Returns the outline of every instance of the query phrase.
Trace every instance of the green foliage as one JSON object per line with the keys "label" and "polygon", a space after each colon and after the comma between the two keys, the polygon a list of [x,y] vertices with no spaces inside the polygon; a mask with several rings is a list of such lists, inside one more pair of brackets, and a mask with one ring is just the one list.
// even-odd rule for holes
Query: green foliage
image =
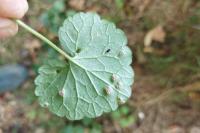
{"label": "green foliage", "polygon": [[66,126],[61,132],[62,133],[84,133],[84,129],[83,126],[79,125],[76,125],[76,126],[69,124],[71,125]]}
{"label": "green foliage", "polygon": [[65,13],[66,8],[65,5],[65,0],[61,0],[54,2],[54,3],[52,7],[49,11],[42,14],[40,18],[40,19],[42,22],[48,29],[49,30],[54,33],[57,34],[59,27],[67,16]]}
{"label": "green foliage", "polygon": [[34,120],[35,119],[37,114],[36,110],[32,109],[34,110],[29,111],[26,115],[26,117],[30,120]]}
{"label": "green foliage", "polygon": [[119,9],[123,8],[124,4],[124,0],[115,0],[115,3],[118,9],[119,7]]}
{"label": "green foliage", "polygon": [[72,10],[73,9],[69,9],[65,8],[68,6],[66,4],[67,0],[57,0],[59,1],[54,1],[53,6],[46,12],[41,15],[40,18],[41,21],[48,30],[53,33],[56,34],[58,33],[59,27],[66,18],[72,16],[76,14],[76,11]]}
{"label": "green foliage", "polygon": [[119,108],[120,109],[116,111],[111,114],[112,119],[113,119],[117,122],[119,123],[120,127],[124,127],[124,128],[129,126],[133,124],[134,122],[135,124],[136,118],[133,114],[130,114],[131,112],[130,108],[127,106],[123,106]]}
{"label": "green foliage", "polygon": [[65,20],[64,24],[59,31],[59,38],[63,49],[66,54],[70,55],[67,62],[64,60],[50,60],[39,69],[39,75],[34,82],[37,86],[35,93],[39,98],[40,105],[47,108],[52,112],[62,117],[64,116],[71,120],[78,120],[87,117],[92,118],[100,116],[104,112],[108,112],[116,110],[119,104],[124,103],[131,95],[131,87],[133,80],[134,73],[130,65],[132,61],[132,55],[131,51],[127,46],[127,39],[122,30],[116,28],[115,25],[107,21],[101,19],[97,14],[91,13],[79,13]]}
{"label": "green foliage", "polygon": [[165,57],[151,56],[149,58],[149,62],[151,62],[148,66],[149,69],[154,72],[159,73],[163,72],[166,68],[168,68],[175,59],[174,56]]}
{"label": "green foliage", "polygon": [[194,13],[190,16],[189,17],[186,21],[187,21],[187,24],[191,26],[192,24],[192,26],[197,25],[199,25],[200,23],[200,18],[199,17],[200,13],[200,9],[195,10],[191,11]]}
{"label": "green foliage", "polygon": [[89,129],[85,127],[84,123],[83,125],[79,124],[70,124],[66,126],[62,129],[60,133],[85,133],[86,130],[88,133],[100,133],[102,132],[101,125],[98,124],[92,120],[90,121],[92,122],[91,125],[88,127],[90,127]]}

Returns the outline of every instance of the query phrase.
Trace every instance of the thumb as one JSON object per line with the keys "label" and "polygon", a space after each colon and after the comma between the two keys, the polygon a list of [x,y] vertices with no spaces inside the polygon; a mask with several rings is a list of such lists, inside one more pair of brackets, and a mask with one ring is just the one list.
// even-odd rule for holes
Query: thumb
{"label": "thumb", "polygon": [[16,23],[11,20],[3,18],[0,18],[0,39],[6,38],[7,37],[12,36],[16,34],[18,30],[18,27]]}
{"label": "thumb", "polygon": [[22,18],[27,11],[28,9],[28,5],[27,0],[0,0],[0,15],[1,17],[10,18]]}

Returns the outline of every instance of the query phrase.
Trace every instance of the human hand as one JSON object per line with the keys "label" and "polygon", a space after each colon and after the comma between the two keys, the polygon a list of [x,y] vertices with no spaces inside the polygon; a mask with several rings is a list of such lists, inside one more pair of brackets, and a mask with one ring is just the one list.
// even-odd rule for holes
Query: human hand
{"label": "human hand", "polygon": [[15,35],[16,34],[18,30],[18,25],[11,19],[19,19],[23,17],[24,16],[28,9],[28,5],[27,0],[0,0],[0,39]]}

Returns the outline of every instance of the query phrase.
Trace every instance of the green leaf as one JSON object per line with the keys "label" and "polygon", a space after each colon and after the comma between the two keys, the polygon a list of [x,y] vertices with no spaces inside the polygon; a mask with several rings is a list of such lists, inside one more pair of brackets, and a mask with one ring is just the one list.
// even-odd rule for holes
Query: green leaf
{"label": "green leaf", "polygon": [[117,8],[121,9],[123,7],[125,2],[123,1],[125,0],[115,0],[115,5],[116,3]]}
{"label": "green leaf", "polygon": [[39,69],[39,76],[35,79],[36,88],[35,93],[39,98],[40,105],[47,108],[52,112],[60,116],[64,116],[71,120],[78,120],[85,117],[92,118],[100,116],[104,112],[108,112],[116,110],[119,104],[125,102],[131,95],[131,87],[133,80],[134,73],[130,65],[132,61],[132,55],[131,51],[127,46],[127,39],[122,30],[116,28],[115,25],[107,21],[103,20],[95,13],[79,13],[66,19],[59,31],[59,37],[63,50],[72,57],[68,61],[60,60],[50,60]]}
{"label": "green leaf", "polygon": [[127,106],[123,106],[119,109],[121,114],[123,115],[127,115],[130,111],[129,107]]}
{"label": "green leaf", "polygon": [[120,126],[123,128],[124,128],[128,127],[134,123],[135,123],[136,119],[135,116],[131,115],[129,117],[125,118],[121,118],[119,121]]}
{"label": "green leaf", "polygon": [[84,128],[80,125],[70,125],[72,124],[68,125],[60,132],[63,133],[84,133]]}

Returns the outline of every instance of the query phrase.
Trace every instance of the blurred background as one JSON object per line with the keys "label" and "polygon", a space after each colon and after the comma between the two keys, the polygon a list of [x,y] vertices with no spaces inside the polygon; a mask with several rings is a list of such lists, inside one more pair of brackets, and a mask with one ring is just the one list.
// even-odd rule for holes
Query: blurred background
{"label": "blurred background", "polygon": [[[65,118],[60,118],[52,114],[46,109],[40,107],[34,92],[35,87],[33,82],[39,67],[49,57],[59,56],[54,50],[21,28],[19,34],[16,36],[0,42],[0,88],[0,133],[200,133],[200,36],[200,0],[28,0],[30,8],[23,21],[54,42],[59,44],[57,35],[58,27],[62,25],[64,19],[69,16],[81,11],[91,11],[96,12],[106,19],[113,22],[126,33],[129,41],[129,45],[133,52],[133,67],[135,71],[135,82],[133,86],[133,92],[132,96],[126,104],[119,107],[117,111],[109,113],[95,119],[84,119],[80,121],[69,121]],[[18,81],[13,77],[12,73],[18,73]],[[13,91],[9,91],[4,88],[12,88]],[[5,80],[10,82],[6,85]]]}

